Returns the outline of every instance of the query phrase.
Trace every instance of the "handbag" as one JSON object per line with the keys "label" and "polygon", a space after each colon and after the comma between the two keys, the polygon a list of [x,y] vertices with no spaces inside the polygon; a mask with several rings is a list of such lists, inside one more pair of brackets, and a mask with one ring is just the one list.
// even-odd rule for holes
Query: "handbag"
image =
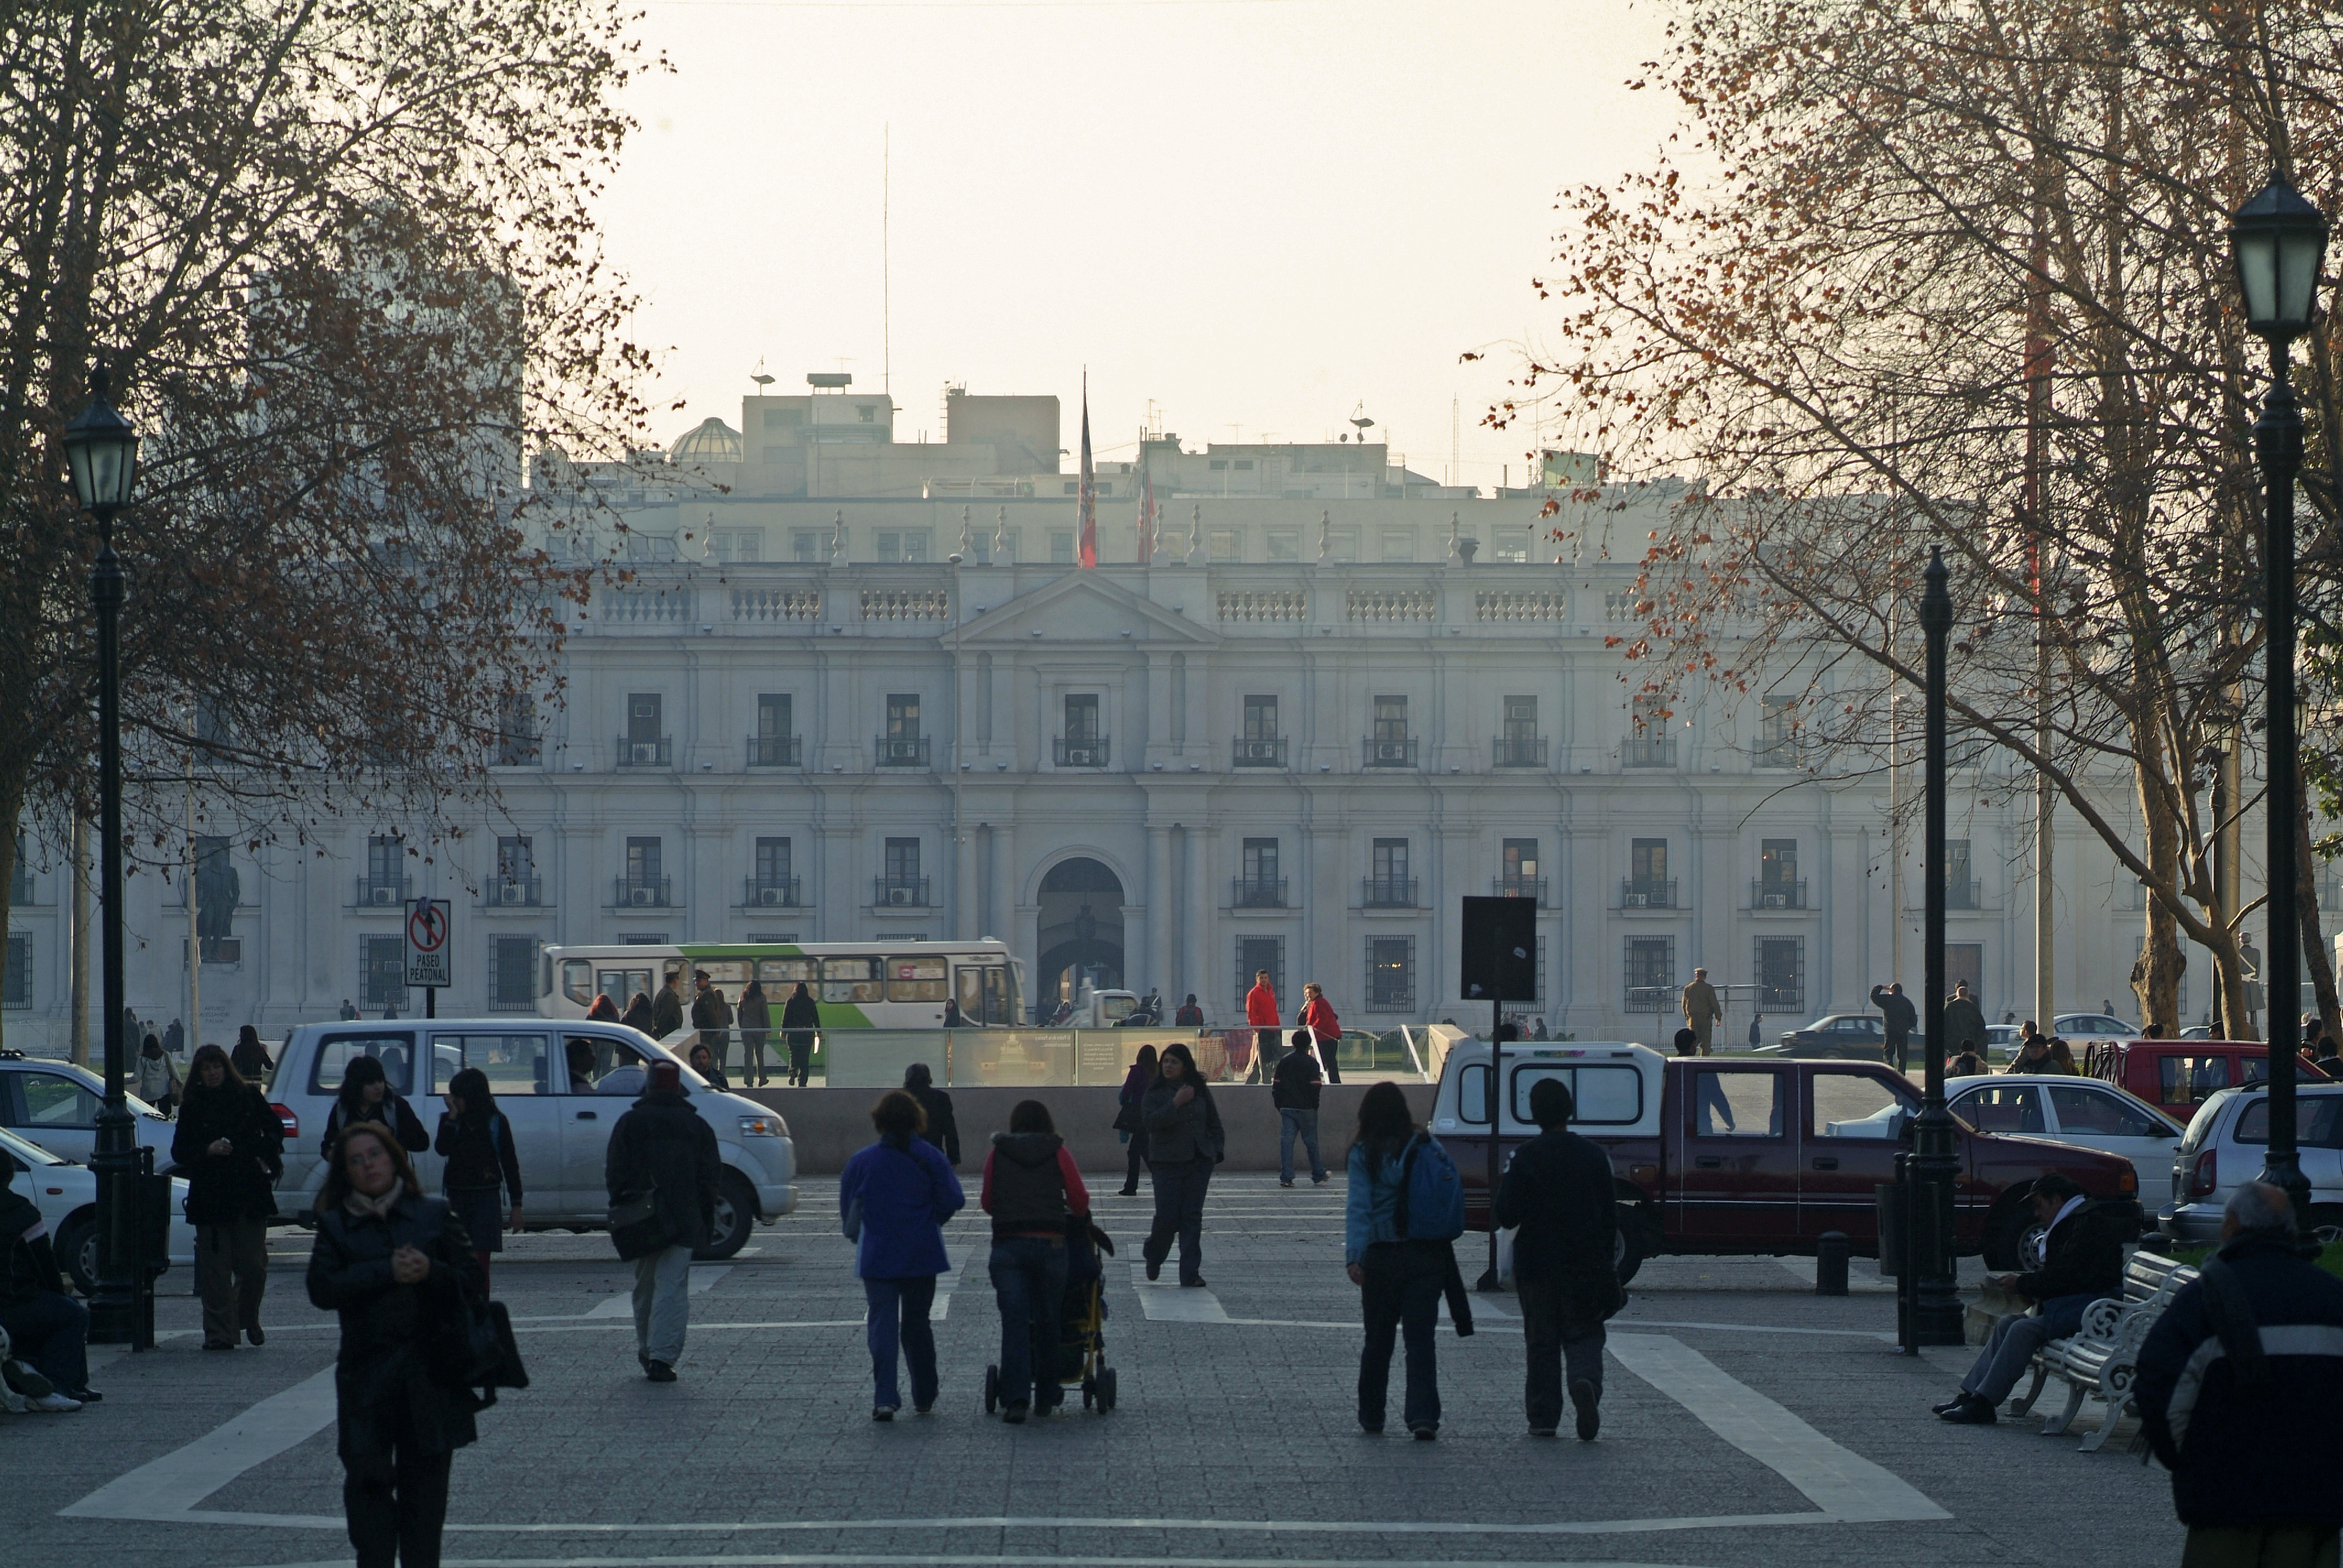
{"label": "handbag", "polygon": [[494,1403],[496,1388],[528,1388],[528,1377],[519,1356],[508,1310],[504,1302],[485,1299],[468,1282],[459,1287],[455,1302],[428,1347],[428,1364],[433,1380],[445,1387],[480,1391],[483,1405]]}
{"label": "handbag", "polygon": [[612,1202],[608,1211],[609,1232],[620,1261],[631,1261],[662,1251],[668,1244],[668,1231],[658,1215],[655,1187],[639,1194],[627,1196]]}

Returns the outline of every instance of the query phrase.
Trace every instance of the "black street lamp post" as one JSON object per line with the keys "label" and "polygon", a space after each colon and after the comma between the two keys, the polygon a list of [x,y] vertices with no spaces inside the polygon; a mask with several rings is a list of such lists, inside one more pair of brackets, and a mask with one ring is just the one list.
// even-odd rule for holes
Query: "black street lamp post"
{"label": "black street lamp post", "polygon": [[120,610],[126,598],[125,575],[112,542],[112,519],[129,502],[136,477],[137,433],[107,402],[108,374],[101,363],[91,378],[91,404],[62,433],[77,502],[99,522],[100,548],[89,582],[97,620],[100,718],[100,829],[102,840],[102,1012],[106,1091],[90,1165],[96,1177],[98,1214],[97,1287],[91,1307],[89,1340],[151,1348],[139,1302],[142,1287],[136,1202],[140,1168],[133,1115],[126,1102],[125,961],[122,909],[123,867],[118,648]]}
{"label": "black street lamp post", "polygon": [[2229,236],[2248,329],[2265,339],[2270,350],[2272,384],[2253,433],[2265,487],[2265,651],[2267,943],[2264,970],[2268,1001],[2268,1138],[2262,1180],[2288,1191],[2299,1218],[2307,1211],[2310,1185],[2300,1166],[2297,1149],[2296,1101],[2300,943],[2296,901],[2298,794],[2293,492],[2304,452],[2304,427],[2289,377],[2288,345],[2310,327],[2328,230],[2322,215],[2277,173],[2235,216]]}
{"label": "black street lamp post", "polygon": [[1955,613],[1940,549],[1933,548],[1918,613],[1926,639],[1925,740],[1926,794],[1925,895],[1924,1100],[1914,1123],[1909,1171],[1908,1226],[1905,1266],[1913,1275],[1905,1338],[1906,1348],[1964,1342],[1963,1312],[1955,1273],[1953,1206],[1959,1165],[1955,1125],[1944,1096],[1946,971],[1946,691],[1947,639]]}

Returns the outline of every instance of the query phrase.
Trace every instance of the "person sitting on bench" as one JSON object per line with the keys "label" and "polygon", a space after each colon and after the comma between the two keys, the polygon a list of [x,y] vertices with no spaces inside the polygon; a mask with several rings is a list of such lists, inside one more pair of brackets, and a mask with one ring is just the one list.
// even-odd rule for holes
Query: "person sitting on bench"
{"label": "person sitting on bench", "polygon": [[2014,1275],[1987,1276],[1990,1282],[2036,1302],[2036,1314],[2010,1314],[1997,1322],[1956,1397],[1932,1408],[1943,1420],[1958,1424],[1993,1424],[1997,1410],[2042,1345],[2076,1333],[2091,1302],[2121,1294],[2126,1231],[2100,1205],[2090,1203],[2072,1179],[2053,1171],[2036,1180],[2029,1197],[2035,1217],[2046,1229],[2043,1268]]}

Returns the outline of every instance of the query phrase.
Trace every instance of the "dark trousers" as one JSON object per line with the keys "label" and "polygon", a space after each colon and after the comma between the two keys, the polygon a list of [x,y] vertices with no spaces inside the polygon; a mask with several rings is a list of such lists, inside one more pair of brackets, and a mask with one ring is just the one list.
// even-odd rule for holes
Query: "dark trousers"
{"label": "dark trousers", "polygon": [[1363,1297],[1365,1330],[1358,1382],[1358,1417],[1363,1426],[1380,1431],[1384,1422],[1387,1387],[1395,1339],[1403,1333],[1407,1358],[1403,1420],[1410,1429],[1439,1426],[1441,1412],[1435,1365],[1435,1327],[1449,1261],[1448,1250],[1436,1242],[1404,1241],[1370,1244],[1364,1255]]}
{"label": "dark trousers", "polygon": [[2049,1340],[2070,1336],[2081,1328],[2083,1313],[2095,1297],[2087,1292],[2052,1299],[2039,1304],[2037,1315],[2013,1314],[1997,1322],[1962,1385],[1963,1390],[1996,1405],[2006,1399],[2036,1353]]}
{"label": "dark trousers", "polygon": [[742,1029],[741,1035],[743,1055],[742,1074],[745,1086],[761,1085],[765,1081],[764,1051],[769,1030],[756,1029]]}
{"label": "dark trousers", "polygon": [[1148,1163],[1155,1200],[1151,1228],[1142,1248],[1143,1261],[1159,1266],[1170,1254],[1175,1235],[1180,1246],[1179,1278],[1184,1282],[1201,1279],[1201,1230],[1203,1207],[1214,1161],[1202,1157],[1188,1161]]}
{"label": "dark trousers", "polygon": [[1516,1287],[1527,1350],[1525,1407],[1529,1426],[1544,1430],[1558,1427],[1564,1408],[1565,1381],[1572,1384],[1584,1381],[1592,1384],[1598,1400],[1603,1389],[1603,1351],[1607,1337],[1602,1319],[1572,1312],[1563,1281],[1517,1281]]}
{"label": "dark trousers", "polygon": [[267,1261],[265,1221],[257,1218],[205,1223],[196,1227],[196,1284],[201,1296],[204,1335],[206,1344],[236,1345],[242,1331],[259,1327],[260,1306],[266,1288]]}
{"label": "dark trousers", "polygon": [[1270,1082],[1274,1067],[1284,1052],[1283,1043],[1284,1036],[1281,1027],[1256,1029],[1253,1075],[1257,1075],[1257,1081],[1265,1084]]}
{"label": "dark trousers", "polygon": [[452,1452],[420,1453],[403,1399],[396,1399],[376,1418],[388,1424],[388,1442],[356,1457],[345,1454],[344,1502],[349,1538],[356,1551],[357,1568],[438,1568],[448,1494]]}
{"label": "dark trousers", "polygon": [[1131,1132],[1128,1147],[1127,1170],[1122,1191],[1127,1194],[1136,1192],[1149,1146],[1148,1133],[1143,1126]]}
{"label": "dark trousers", "polygon": [[1900,1032],[1892,1032],[1887,1035],[1884,1050],[1885,1060],[1895,1066],[1899,1072],[1908,1070],[1908,1036]]}
{"label": "dark trousers", "polygon": [[791,1030],[787,1034],[790,1062],[789,1081],[793,1087],[807,1087],[809,1079],[810,1061],[814,1042],[813,1032],[809,1030]]}
{"label": "dark trousers", "polygon": [[32,1366],[69,1395],[87,1387],[86,1335],[89,1316],[87,1309],[74,1297],[53,1292],[40,1292],[25,1303],[0,1308],[0,1330],[6,1331],[15,1356]]}
{"label": "dark trousers", "polygon": [[1313,1034],[1317,1048],[1316,1051],[1326,1083],[1339,1085],[1342,1081],[1337,1060],[1338,1040],[1320,1039]]}
{"label": "dark trousers", "polygon": [[874,1405],[899,1408],[898,1355],[910,1365],[912,1404],[922,1409],[933,1404],[938,1395],[939,1382],[934,1336],[930,1316],[936,1290],[936,1277],[930,1275],[863,1280],[867,1305],[866,1337],[874,1372]]}
{"label": "dark trousers", "polygon": [[1052,1408],[1062,1400],[1062,1389],[1056,1376],[1059,1315],[1068,1271],[1068,1251],[1062,1238],[1011,1236],[994,1238],[988,1267],[1001,1320],[1002,1340],[1000,1366],[1001,1399],[1008,1404],[1029,1403],[1038,1409]]}

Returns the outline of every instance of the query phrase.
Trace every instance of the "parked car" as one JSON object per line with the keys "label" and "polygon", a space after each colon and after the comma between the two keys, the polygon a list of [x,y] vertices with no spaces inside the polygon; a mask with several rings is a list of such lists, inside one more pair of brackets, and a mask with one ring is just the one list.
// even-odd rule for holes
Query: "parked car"
{"label": "parked car", "polygon": [[[96,1072],[63,1060],[29,1058],[17,1050],[0,1051],[0,1126],[13,1131],[64,1160],[85,1165],[96,1150],[97,1113],[104,1104],[105,1082]],[[154,1149],[157,1171],[170,1170],[173,1126],[159,1110],[126,1091],[126,1102],[136,1117],[135,1134],[138,1145]]]}
{"label": "parked car", "polygon": [[[2170,1201],[2159,1211],[2158,1230],[2186,1245],[2217,1241],[2226,1203],[2240,1183],[2258,1178],[2266,1164],[2270,1105],[2266,1087],[2237,1087],[2217,1091],[2198,1108],[2171,1163]],[[2305,1084],[2298,1088],[2296,1103],[2298,1159],[2312,1188],[2308,1219],[2313,1227],[2343,1227],[2343,1085]]]}
{"label": "parked car", "polygon": [[2058,1074],[1998,1074],[1951,1079],[1946,1084],[1946,1100],[1953,1113],[1981,1132],[2038,1137],[2123,1156],[2134,1164],[2143,1194],[2157,1193],[2168,1180],[2171,1161],[2184,1134],[2185,1126],[2120,1089],[2098,1080]]}
{"label": "parked car", "polygon": [[[1858,1255],[1877,1252],[1876,1186],[1892,1179],[1906,1122],[1919,1110],[1920,1093],[1908,1079],[1883,1062],[1665,1058],[1642,1044],[1508,1045],[1501,1153],[1537,1135],[1528,1118],[1530,1087],[1545,1076],[1570,1082],[1577,1110],[1572,1127],[1610,1152],[1622,1221],[1617,1263],[1624,1280],[1651,1253],[1812,1254],[1824,1232],[1845,1232]],[[2070,1176],[2088,1195],[2137,1206],[2138,1177],[2125,1158],[2050,1141],[1985,1134],[1963,1126],[1956,1131],[1960,1172],[1955,1201],[1956,1248],[2001,1270],[2017,1266],[2021,1240],[2033,1223],[2025,1198],[2037,1179],[2053,1171]],[[1456,1161],[1465,1185],[1468,1226],[1486,1229],[1490,1047],[1467,1040],[1447,1052],[1430,1123]]]}
{"label": "parked car", "polygon": [[2140,1038],[2140,1030],[2111,1015],[2097,1013],[2070,1013],[2055,1016],[2051,1025],[2051,1034],[2067,1040],[2071,1046],[2097,1041],[2127,1040]]}
{"label": "parked car", "polygon": [[[457,1070],[481,1068],[513,1129],[529,1229],[598,1230],[607,1227],[606,1152],[610,1130],[646,1085],[649,1060],[676,1060],[689,1091],[687,1103],[714,1128],[722,1161],[715,1238],[700,1257],[729,1258],[746,1242],[755,1223],[771,1221],[796,1208],[794,1147],[781,1116],[751,1100],[713,1090],[670,1049],[622,1024],[505,1017],[300,1025],[289,1032],[270,1079],[269,1096],[287,1130],[286,1170],[277,1190],[279,1213],[306,1223],[326,1177],[320,1141],[346,1069],[359,1055],[377,1059],[392,1088],[410,1101],[427,1130],[436,1127],[441,1097]],[[427,1151],[414,1161],[427,1185],[437,1189],[441,1161]],[[688,1031],[671,1043],[685,1053],[695,1037]]]}
{"label": "parked car", "polygon": [[[13,1161],[15,1190],[28,1196],[38,1209],[52,1236],[52,1244],[75,1289],[86,1296],[95,1294],[97,1267],[96,1182],[95,1173],[11,1132],[0,1129],[0,1154]],[[172,1266],[187,1269],[191,1290],[196,1244],[194,1228],[184,1216],[188,1183],[174,1177],[167,1257]]]}
{"label": "parked car", "polygon": [[[2266,1081],[2268,1075],[2268,1047],[2258,1043],[2196,1040],[2173,1041],[2139,1040],[2104,1041],[2088,1046],[2081,1061],[2086,1074],[2117,1085],[2175,1118],[2186,1120],[2197,1107],[2220,1090]],[[2307,1063],[2300,1063],[2298,1076],[2302,1081],[2326,1081],[2325,1075]]]}
{"label": "parked car", "polygon": [[1884,1019],[1876,1014],[1838,1014],[1825,1016],[1800,1028],[1786,1031],[1779,1037],[1780,1054],[1803,1058],[1884,1060],[1885,1040]]}
{"label": "parked car", "polygon": [[1989,1024],[1986,1029],[1986,1057],[1990,1060],[2007,1060],[2015,1055],[2023,1038],[2022,1026],[2008,1024]]}

